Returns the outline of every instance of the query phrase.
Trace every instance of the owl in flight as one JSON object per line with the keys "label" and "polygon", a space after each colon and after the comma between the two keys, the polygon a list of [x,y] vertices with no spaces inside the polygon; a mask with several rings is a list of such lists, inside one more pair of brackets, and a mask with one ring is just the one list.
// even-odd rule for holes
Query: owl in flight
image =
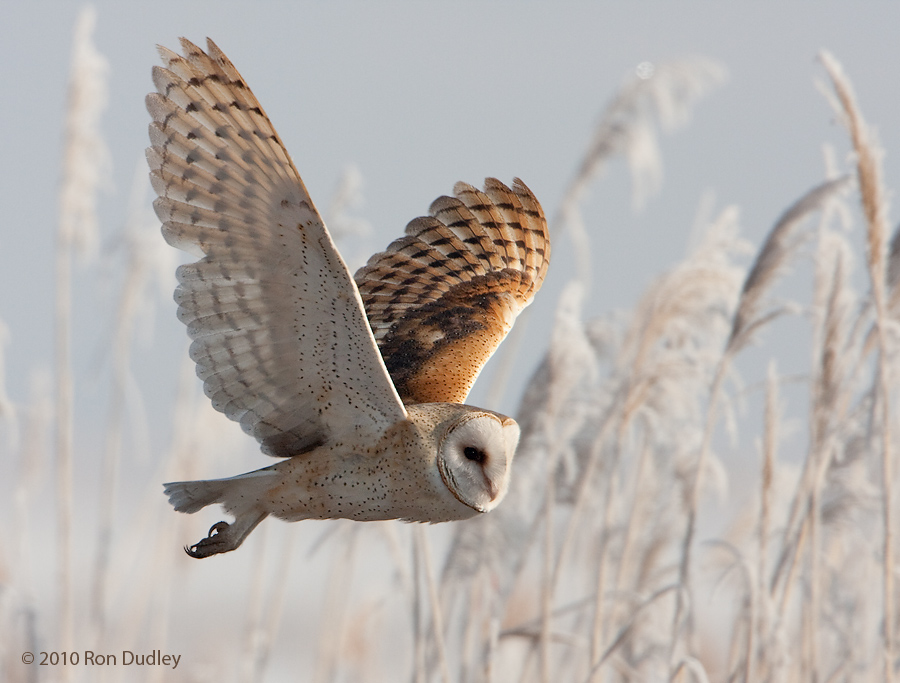
{"label": "owl in flight", "polygon": [[478,373],[542,284],[549,262],[550,246],[545,217],[533,193],[517,178],[510,187],[487,178],[483,192],[462,182],[430,206],[430,215],[410,221],[404,234],[351,276],[270,120],[230,60],[209,40],[206,52],[182,38],[184,57],[160,47],[163,66],[152,69],[156,91],[145,100],[152,119],[147,157],[164,237],[170,244],[201,258],[178,269],[177,310],[193,341],[190,353],[211,403],[259,441],[263,452],[280,459],[276,464],[230,478],[164,484],[174,509],[190,514],[217,502],[236,519],[215,524],[204,539],[184,549],[195,559],[234,550],[268,514],[288,521],[335,518],[435,522],[464,519],[494,509],[505,495],[520,429],[512,418],[463,404]]}

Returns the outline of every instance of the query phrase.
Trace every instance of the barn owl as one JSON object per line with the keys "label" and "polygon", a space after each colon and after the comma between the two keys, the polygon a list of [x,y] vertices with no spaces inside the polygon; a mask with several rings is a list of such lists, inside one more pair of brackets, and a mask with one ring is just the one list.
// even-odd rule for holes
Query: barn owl
{"label": "barn owl", "polygon": [[287,521],[334,518],[436,522],[465,519],[492,510],[505,496],[520,429],[511,417],[463,404],[480,370],[543,283],[551,252],[545,217],[533,193],[517,178],[510,188],[490,177],[482,190],[457,182],[453,197],[441,197],[431,204],[429,216],[411,220],[402,236],[351,275],[271,122],[230,60],[209,40],[206,52],[182,38],[184,57],[160,47],[164,67],[153,68],[155,91],[145,100],[152,119],[147,157],[163,234],[168,243],[201,258],[178,269],[177,310],[193,341],[189,350],[212,406],[240,424],[278,463],[230,478],[167,483],[164,490],[175,510],[189,514],[218,503],[235,521],[216,523],[202,540],[184,549],[197,559],[236,549],[269,514]]}

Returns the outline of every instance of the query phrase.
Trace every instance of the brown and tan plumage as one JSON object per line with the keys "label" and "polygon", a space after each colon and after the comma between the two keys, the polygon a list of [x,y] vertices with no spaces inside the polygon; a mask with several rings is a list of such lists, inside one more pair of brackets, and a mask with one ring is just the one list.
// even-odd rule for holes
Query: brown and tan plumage
{"label": "brown and tan plumage", "polygon": [[488,178],[483,192],[459,182],[454,197],[441,197],[431,205],[431,216],[413,220],[401,237],[351,277],[287,152],[264,111],[228,58],[209,40],[208,53],[182,39],[184,57],[160,47],[164,65],[152,70],[156,92],[147,96],[151,146],[146,152],[157,199],[154,204],[168,242],[201,258],[178,269],[177,310],[192,339],[191,354],[212,404],[258,440],[264,453],[284,458],[277,464],[228,479],[166,483],[166,493],[177,510],[190,513],[217,502],[236,518],[232,524],[220,522],[187,552],[196,558],[233,550],[269,513],[287,520],[340,517],[359,520],[396,519],[433,522],[464,518],[494,508],[505,494],[519,427],[508,417],[462,404],[479,372],[543,282],[549,258],[549,242],[541,206],[521,180],[509,187]]}
{"label": "brown and tan plumage", "polygon": [[465,183],[457,183],[454,197],[441,197],[431,205],[431,216],[415,219],[406,227],[407,236],[394,241],[386,251],[375,254],[355,276],[374,334],[397,391],[405,402],[464,402],[481,369],[511,328],[515,318],[531,301],[542,282],[549,263],[549,241],[542,209],[528,188],[517,178],[510,189],[496,179],[488,178],[483,192]]}

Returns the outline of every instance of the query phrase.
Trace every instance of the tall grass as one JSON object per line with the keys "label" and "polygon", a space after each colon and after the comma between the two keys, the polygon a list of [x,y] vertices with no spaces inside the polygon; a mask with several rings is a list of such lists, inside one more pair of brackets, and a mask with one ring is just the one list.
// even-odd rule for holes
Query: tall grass
{"label": "tall grass", "polygon": [[[92,34],[96,18],[94,10],[89,7],[80,13],[75,27],[65,129],[56,252],[56,433],[58,537],[59,643],[66,652],[74,646],[73,548],[72,536],[73,502],[73,421],[74,381],[71,366],[71,296],[72,260],[74,252],[89,253],[95,244],[98,231],[96,213],[97,193],[101,182],[107,154],[100,134],[99,119],[106,102],[105,61],[93,45]],[[63,669],[64,680],[71,680],[71,669]]]}
{"label": "tall grass", "polygon": [[[83,16],[76,31],[61,201],[56,391],[37,380],[33,395],[16,403],[0,386],[0,415],[17,469],[5,488],[0,547],[0,680],[107,680],[518,681],[891,681],[898,663],[895,558],[898,325],[900,310],[900,232],[890,235],[879,148],[836,58],[823,53],[829,97],[846,125],[854,155],[846,175],[797,179],[797,195],[756,251],[741,237],[735,207],[726,207],[703,224],[689,254],[653,280],[630,312],[586,320],[581,311],[596,260],[580,203],[610,157],[628,158],[640,202],[661,182],[657,130],[683,124],[700,96],[724,77],[722,68],[704,59],[640,66],[606,108],[559,207],[550,211],[555,240],[573,239],[583,257],[556,306],[551,339],[517,409],[522,435],[508,498],[495,512],[473,521],[430,527],[383,523],[266,524],[236,554],[198,563],[183,557],[178,545],[195,537],[203,518],[174,515],[163,498],[158,482],[232,470],[255,447],[207,404],[185,353],[173,366],[171,414],[168,446],[144,466],[128,456],[143,436],[141,394],[133,372],[138,346],[137,324],[162,300],[153,283],[174,268],[154,221],[146,219],[145,183],[136,184],[131,209],[111,256],[125,264],[108,345],[109,405],[102,456],[83,452],[72,418],[73,381],[69,361],[71,263],[77,235],[90,234],[104,150],[91,103],[101,102],[103,61],[89,44],[91,15]],[[180,653],[179,670],[26,666],[20,659],[24,651],[118,651]],[[352,168],[339,186],[328,215],[338,241],[366,227],[352,212],[362,184]],[[800,378],[778,374],[785,323],[808,328],[809,368]],[[792,267],[810,278],[810,301],[785,302],[781,278]],[[803,453],[786,452],[784,434],[804,423]],[[515,367],[516,339],[504,345],[499,361]],[[807,402],[786,414],[785,388]],[[71,475],[78,468],[99,473],[96,486]],[[51,496],[58,506],[56,531],[44,513]],[[863,226],[859,238],[844,225],[848,216]],[[861,258],[867,281],[853,274]]]}

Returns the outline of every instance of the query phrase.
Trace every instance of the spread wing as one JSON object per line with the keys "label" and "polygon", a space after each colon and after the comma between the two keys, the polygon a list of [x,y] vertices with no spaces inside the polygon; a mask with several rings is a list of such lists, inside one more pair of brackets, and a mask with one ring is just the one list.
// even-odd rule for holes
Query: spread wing
{"label": "spread wing", "polygon": [[209,54],[182,38],[183,57],[160,47],[165,68],[154,67],[153,77],[157,92],[147,96],[151,145],[147,152],[153,187],[159,196],[154,205],[167,242],[203,258],[178,269],[177,310],[193,341],[190,352],[212,404],[261,442],[263,452],[285,457],[310,450],[334,434],[374,424],[387,425],[406,418],[406,412],[392,384],[366,320],[364,308],[350,274],[274,128],[236,69],[212,41],[208,41]]}
{"label": "spread wing", "polygon": [[550,245],[545,216],[535,196],[518,178],[514,180],[512,190],[494,178],[487,178],[483,192],[463,182],[454,187],[455,197],[440,197],[430,207],[431,216],[414,219],[406,228],[406,236],[391,243],[386,251],[374,255],[355,276],[374,335],[398,393],[405,402],[463,402],[482,368],[511,328],[517,315],[529,304],[542,283],[549,263]]}

